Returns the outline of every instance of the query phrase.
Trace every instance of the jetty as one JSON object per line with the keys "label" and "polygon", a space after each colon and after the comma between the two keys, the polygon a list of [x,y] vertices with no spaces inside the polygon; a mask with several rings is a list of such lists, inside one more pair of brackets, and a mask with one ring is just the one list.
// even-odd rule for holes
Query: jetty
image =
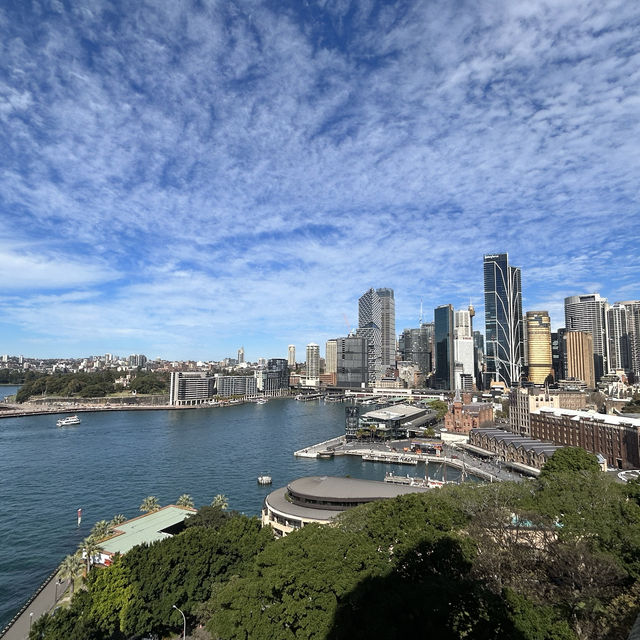
{"label": "jetty", "polygon": [[[333,457],[333,455],[344,455],[343,451],[336,450],[336,448],[344,444],[346,440],[344,435],[336,437],[294,452],[294,456],[304,458]],[[327,455],[331,451],[331,456]],[[326,455],[319,455],[322,453]]]}

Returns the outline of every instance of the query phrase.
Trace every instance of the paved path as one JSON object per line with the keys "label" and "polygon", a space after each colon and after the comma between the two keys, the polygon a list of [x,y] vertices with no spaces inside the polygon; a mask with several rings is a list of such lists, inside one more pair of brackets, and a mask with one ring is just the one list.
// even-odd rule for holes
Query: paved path
{"label": "paved path", "polygon": [[28,638],[30,628],[30,624],[36,621],[41,615],[54,609],[57,603],[56,598],[59,602],[68,586],[68,581],[61,581],[57,587],[57,575],[54,575],[42,588],[33,600],[22,612],[4,634],[0,636],[4,640],[24,640]]}

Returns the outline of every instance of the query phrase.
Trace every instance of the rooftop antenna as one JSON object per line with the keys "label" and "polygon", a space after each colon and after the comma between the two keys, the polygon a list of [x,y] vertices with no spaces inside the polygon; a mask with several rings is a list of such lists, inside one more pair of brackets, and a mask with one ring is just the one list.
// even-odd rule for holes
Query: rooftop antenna
{"label": "rooftop antenna", "polygon": [[423,323],[423,305],[422,296],[420,299],[420,310],[419,325],[421,326]]}

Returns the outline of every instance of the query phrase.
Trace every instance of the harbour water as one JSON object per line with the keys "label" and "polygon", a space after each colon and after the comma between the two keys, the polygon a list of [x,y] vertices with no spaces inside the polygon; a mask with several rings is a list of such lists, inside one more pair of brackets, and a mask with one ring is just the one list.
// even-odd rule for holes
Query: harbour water
{"label": "harbour water", "polygon": [[[65,555],[73,553],[96,521],[121,513],[129,518],[140,515],[139,505],[146,496],[155,495],[162,505],[175,502],[182,493],[190,494],[198,507],[210,503],[215,494],[226,494],[231,509],[258,516],[266,493],[302,475],[333,475],[382,480],[387,470],[399,475],[425,474],[423,464],[409,470],[401,465],[366,462],[347,456],[326,460],[294,458],[293,451],[344,433],[344,407],[343,403],[297,402],[291,399],[275,399],[264,405],[253,404],[182,411],[130,411],[80,414],[81,425],[57,429],[55,415],[0,419],[0,625],[1,629]],[[272,475],[273,487],[257,485],[258,475]],[[76,509],[83,508],[82,526],[76,527]],[[0,397],[15,392],[15,388],[0,387]],[[449,479],[455,479],[456,471],[449,469]]]}

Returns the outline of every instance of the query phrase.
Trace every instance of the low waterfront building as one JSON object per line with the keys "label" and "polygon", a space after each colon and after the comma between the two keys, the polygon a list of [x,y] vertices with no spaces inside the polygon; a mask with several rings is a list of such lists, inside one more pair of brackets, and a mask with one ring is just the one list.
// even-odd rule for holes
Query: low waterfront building
{"label": "low waterfront building", "polygon": [[460,395],[460,391],[458,390],[453,401],[449,405],[449,409],[444,418],[444,426],[448,432],[461,433],[469,433],[472,429],[492,426],[494,421],[493,410],[492,403],[472,402],[470,394],[466,394]]}
{"label": "low waterfront building", "polygon": [[437,416],[436,412],[431,409],[404,404],[399,404],[381,409],[368,412],[357,416],[357,420],[347,411],[345,430],[346,439],[386,440],[406,437],[410,432],[414,433],[421,428],[435,423]]}
{"label": "low waterfront building", "polygon": [[623,416],[615,416],[588,411],[580,411],[543,407],[531,413],[531,437],[548,439],[558,445],[580,447],[594,454],[600,454],[606,459],[608,466],[619,469],[640,469],[640,419]]}
{"label": "low waterfront building", "polygon": [[526,437],[496,428],[479,428],[470,430],[468,447],[472,452],[492,457],[519,471],[532,475],[536,474],[559,447],[552,443]]}
{"label": "low waterfront building", "polygon": [[174,406],[203,404],[212,398],[215,392],[215,382],[213,377],[203,372],[179,372],[175,371],[171,372],[169,404]]}
{"label": "low waterfront building", "polygon": [[114,535],[99,543],[102,550],[100,554],[99,563],[109,566],[115,554],[125,554],[136,545],[143,544],[148,544],[171,537],[184,529],[184,519],[197,512],[195,509],[173,505],[168,505],[153,512],[142,515],[127,521],[114,527]]}
{"label": "low waterfront building", "polygon": [[296,479],[287,485],[272,492],[265,499],[262,511],[262,526],[271,526],[276,537],[282,537],[310,523],[327,524],[341,513],[350,508],[378,500],[393,498],[403,494],[425,492],[427,488],[392,484],[376,481],[326,476],[313,476]]}

